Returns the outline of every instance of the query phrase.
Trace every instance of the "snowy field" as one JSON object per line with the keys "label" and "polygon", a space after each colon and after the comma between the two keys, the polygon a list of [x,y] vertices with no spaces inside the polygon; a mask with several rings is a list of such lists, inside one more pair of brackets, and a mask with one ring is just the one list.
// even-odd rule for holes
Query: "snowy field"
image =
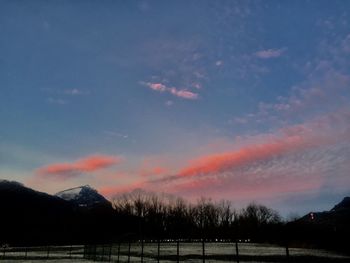
{"label": "snowy field", "polygon": [[[84,259],[84,246],[43,247],[29,248],[7,248],[5,252],[5,259],[3,252],[0,252],[0,262],[16,263],[47,262],[53,263],[78,262],[115,262],[141,262],[141,243],[131,243],[129,252],[129,243],[124,243],[119,246],[117,244],[112,246],[98,246],[96,249],[92,247],[85,253],[90,253],[90,259]],[[273,245],[246,243],[238,243],[239,258],[239,262],[246,262],[253,263],[258,262],[262,263],[275,262],[287,262],[286,248]],[[159,251],[159,262],[169,263],[174,262],[203,262],[203,250],[202,243],[179,243],[179,256],[177,256],[177,242],[171,243],[161,243]],[[323,250],[294,248],[289,248],[289,262],[303,263],[342,262],[350,262],[350,257],[332,252]],[[205,262],[237,262],[236,248],[234,243],[205,243],[204,251],[205,253]],[[145,243],[143,253],[143,262],[157,262],[158,248],[157,243]]]}

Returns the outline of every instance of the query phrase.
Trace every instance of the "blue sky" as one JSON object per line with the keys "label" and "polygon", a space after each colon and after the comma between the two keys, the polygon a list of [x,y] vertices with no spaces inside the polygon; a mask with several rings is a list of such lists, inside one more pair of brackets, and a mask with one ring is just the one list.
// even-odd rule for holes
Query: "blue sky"
{"label": "blue sky", "polygon": [[350,174],[347,164],[350,160],[350,109],[350,30],[349,3],[344,1],[87,1],[2,1],[0,5],[0,122],[0,178],[18,180],[36,189],[52,193],[81,184],[89,184],[109,196],[139,187],[152,191],[165,191],[193,200],[203,196],[230,199],[239,206],[254,200],[273,206],[285,213],[327,209],[349,192]]}

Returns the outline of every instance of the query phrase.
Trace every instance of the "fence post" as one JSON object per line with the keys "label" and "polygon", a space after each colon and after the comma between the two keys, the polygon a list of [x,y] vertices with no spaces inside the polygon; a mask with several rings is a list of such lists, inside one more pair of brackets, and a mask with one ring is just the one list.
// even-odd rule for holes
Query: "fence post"
{"label": "fence post", "polygon": [[111,261],[112,250],[113,244],[110,244],[109,256],[108,261],[108,262],[112,262]]}
{"label": "fence post", "polygon": [[177,263],[179,263],[179,240],[177,240]]}
{"label": "fence post", "polygon": [[72,257],[72,243],[70,246],[69,255],[70,260]]}
{"label": "fence post", "polygon": [[119,263],[120,257],[120,240],[118,243],[117,259],[117,263]]}
{"label": "fence post", "polygon": [[143,263],[144,251],[144,241],[142,237],[141,244],[141,263]]}
{"label": "fence post", "polygon": [[105,247],[105,245],[102,245],[102,254],[100,259],[103,261],[104,261]]}
{"label": "fence post", "polygon": [[83,258],[86,259],[86,244],[84,245],[83,254]]}
{"label": "fence post", "polygon": [[97,257],[97,246],[95,243],[94,248],[94,254],[93,261],[96,261]]}
{"label": "fence post", "polygon": [[47,259],[49,259],[50,251],[50,246],[48,246],[47,249]]}
{"label": "fence post", "polygon": [[289,248],[287,243],[286,245],[286,259],[288,263],[289,261]]}
{"label": "fence post", "polygon": [[203,258],[202,257],[202,262],[205,263],[205,242],[203,238],[202,243],[202,256]]}
{"label": "fence post", "polygon": [[236,252],[236,259],[237,263],[239,263],[239,252],[237,239],[235,244]]}
{"label": "fence post", "polygon": [[158,239],[157,255],[157,263],[161,262],[160,261],[160,239]]}
{"label": "fence post", "polygon": [[2,259],[5,259],[5,249],[6,249],[4,245],[3,250],[3,255]]}
{"label": "fence post", "polygon": [[130,253],[131,247],[131,243],[129,240],[128,247],[128,263],[130,263]]}
{"label": "fence post", "polygon": [[27,253],[28,249],[26,245],[25,250],[25,254],[24,258],[26,261],[27,257]]}

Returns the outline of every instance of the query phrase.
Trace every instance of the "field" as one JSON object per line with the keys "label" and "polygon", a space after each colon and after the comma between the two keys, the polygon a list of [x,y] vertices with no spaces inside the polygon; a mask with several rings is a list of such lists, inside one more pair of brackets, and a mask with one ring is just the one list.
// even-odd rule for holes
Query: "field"
{"label": "field", "polygon": [[160,244],[158,257],[158,243],[145,243],[142,250],[142,242],[136,243],[125,243],[112,245],[96,246],[71,246],[49,247],[13,248],[6,248],[0,255],[0,261],[4,262],[15,263],[47,262],[54,263],[77,262],[142,262],[159,262],[169,263],[174,262],[203,262],[203,250],[205,262],[239,262],[247,262],[252,263],[259,262],[263,263],[274,262],[306,262],[310,263],[317,262],[350,262],[350,257],[336,253],[323,250],[295,248],[289,248],[287,257],[287,251],[285,247],[273,245],[248,243],[238,243],[238,257],[235,243],[208,242],[204,244],[204,251],[202,242],[191,243],[183,242],[164,242]]}

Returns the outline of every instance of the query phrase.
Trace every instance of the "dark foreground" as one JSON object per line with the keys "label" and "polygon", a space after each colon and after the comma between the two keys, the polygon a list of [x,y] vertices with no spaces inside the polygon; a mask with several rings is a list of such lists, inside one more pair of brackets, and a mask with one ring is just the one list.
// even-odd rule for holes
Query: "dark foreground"
{"label": "dark foreground", "polygon": [[201,243],[203,242],[172,242],[168,242],[154,243],[150,242],[144,243],[140,242],[115,244],[114,245],[80,246],[30,247],[18,248],[8,248],[2,249],[0,256],[0,261],[5,262],[49,262],[53,263],[60,262],[140,262],[214,262],[285,262],[308,263],[337,262],[341,263],[350,262],[350,256],[348,256],[324,250],[296,248],[288,248],[274,245],[247,243],[233,243],[211,242]]}

